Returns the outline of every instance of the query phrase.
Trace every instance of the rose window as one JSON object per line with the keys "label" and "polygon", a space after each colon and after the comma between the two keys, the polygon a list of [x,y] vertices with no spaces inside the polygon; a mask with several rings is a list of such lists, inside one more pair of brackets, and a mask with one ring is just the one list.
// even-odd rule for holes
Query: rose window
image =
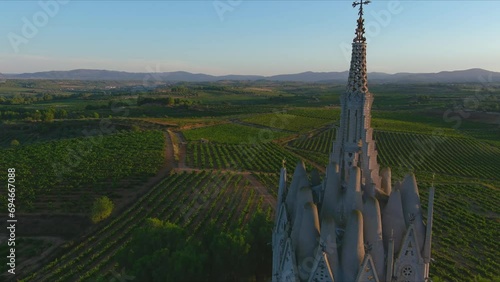
{"label": "rose window", "polygon": [[411,266],[405,266],[402,271],[403,276],[406,277],[411,277],[413,275],[413,271]]}

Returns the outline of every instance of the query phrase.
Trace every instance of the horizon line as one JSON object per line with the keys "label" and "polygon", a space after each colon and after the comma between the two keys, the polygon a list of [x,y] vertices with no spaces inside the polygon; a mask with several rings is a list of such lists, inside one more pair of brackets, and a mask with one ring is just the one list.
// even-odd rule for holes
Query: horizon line
{"label": "horizon line", "polygon": [[[225,76],[255,76],[268,77],[284,75],[291,75],[309,73],[342,73],[349,72],[349,69],[341,71],[314,71],[310,70],[306,71],[290,73],[282,73],[269,75],[255,74],[236,74],[232,73],[219,75],[201,72],[193,72],[182,70],[171,71],[157,72],[142,72],[122,70],[111,69],[85,68],[77,68],[73,69],[69,69],[36,71],[28,72],[6,73],[0,72],[0,75],[13,75],[30,74],[52,72],[60,72],[83,71],[97,71],[120,72],[124,73],[147,74],[157,74],[172,73],[183,72],[191,74],[200,75],[207,75],[216,77]],[[465,69],[445,70],[438,71],[416,72],[404,71],[394,72],[370,71],[367,73],[378,73],[391,75],[402,74],[436,74],[444,72],[456,72],[463,71],[480,70],[488,72],[496,73],[500,73],[500,71],[489,70],[478,67],[473,67]]]}

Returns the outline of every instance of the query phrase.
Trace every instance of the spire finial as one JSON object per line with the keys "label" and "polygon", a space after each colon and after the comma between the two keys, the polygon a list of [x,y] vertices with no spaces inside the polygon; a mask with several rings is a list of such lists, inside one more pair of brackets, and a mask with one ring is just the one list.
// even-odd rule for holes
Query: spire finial
{"label": "spire finial", "polygon": [[359,11],[360,9],[359,13],[359,16],[362,17],[363,15],[363,5],[366,5],[372,2],[369,0],[360,0],[360,2],[353,2],[353,6],[354,8],[359,5],[360,6]]}
{"label": "spire finial", "polygon": [[359,5],[359,13],[358,26],[356,30],[356,37],[354,38],[354,42],[363,43],[367,40],[364,36],[365,31],[363,15],[364,15],[363,5],[366,5],[372,2],[369,0],[359,0],[359,2],[355,1],[352,5],[354,8]]}

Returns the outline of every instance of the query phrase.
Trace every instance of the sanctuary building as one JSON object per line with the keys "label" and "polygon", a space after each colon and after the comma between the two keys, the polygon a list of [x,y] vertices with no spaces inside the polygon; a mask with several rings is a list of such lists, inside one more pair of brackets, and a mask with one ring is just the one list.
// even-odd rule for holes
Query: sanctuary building
{"label": "sanctuary building", "polygon": [[352,56],[347,87],[341,98],[341,119],[326,169],[326,175],[321,183],[316,176],[309,178],[302,162],[297,163],[290,185],[287,185],[287,172],[285,168],[281,169],[275,224],[273,232],[273,281],[341,282],[369,282],[419,282],[428,281],[431,249],[434,188],[430,187],[426,223],[424,223],[417,183],[414,175],[408,175],[401,181],[392,186],[391,172],[389,168],[380,169],[377,159],[377,152],[371,125],[371,109],[373,96],[368,89],[366,58],[366,43],[363,14],[363,5],[370,1],[362,1],[352,6],[361,6],[357,22],[356,35],[352,44]]}

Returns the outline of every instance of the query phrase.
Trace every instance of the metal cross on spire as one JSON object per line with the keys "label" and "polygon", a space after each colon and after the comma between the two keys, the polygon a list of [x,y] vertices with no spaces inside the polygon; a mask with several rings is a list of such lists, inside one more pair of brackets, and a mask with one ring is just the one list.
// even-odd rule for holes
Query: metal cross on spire
{"label": "metal cross on spire", "polygon": [[357,1],[353,2],[352,6],[355,8],[359,5],[359,13],[358,26],[356,30],[356,36],[353,41],[359,43],[363,43],[367,40],[364,36],[365,31],[364,26],[364,21],[363,16],[364,12],[363,9],[363,5],[366,5],[372,2],[368,0],[359,0],[359,2]]}
{"label": "metal cross on spire", "polygon": [[359,16],[362,17],[363,15],[363,5],[366,5],[372,2],[369,0],[360,0],[360,2],[356,2],[356,1],[352,4],[354,8],[359,5],[360,6],[359,11]]}

